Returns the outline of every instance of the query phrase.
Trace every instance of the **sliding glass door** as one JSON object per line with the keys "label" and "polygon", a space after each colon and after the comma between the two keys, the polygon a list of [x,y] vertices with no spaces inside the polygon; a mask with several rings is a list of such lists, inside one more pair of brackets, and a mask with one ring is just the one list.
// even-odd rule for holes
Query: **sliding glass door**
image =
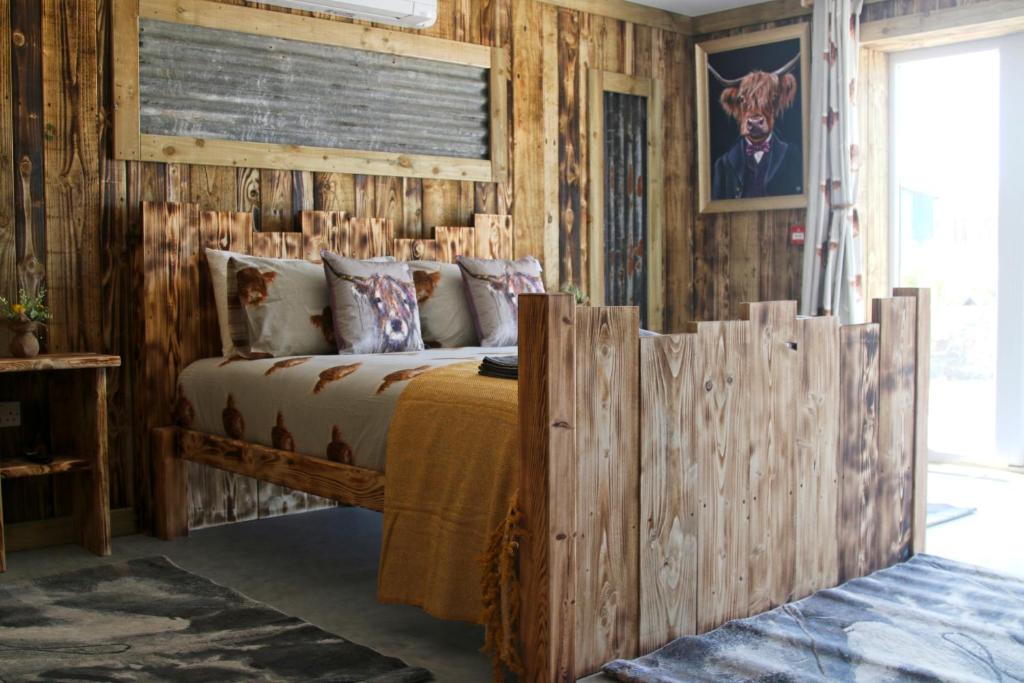
{"label": "sliding glass door", "polygon": [[1024,241],[1022,237],[1024,209],[1024,104],[1020,95],[1024,88],[1012,75],[1024,69],[1024,37],[1013,37],[891,56],[892,145],[892,281],[900,285],[930,287],[933,293],[931,390],[929,444],[933,459],[992,464],[1020,464],[1024,458],[1021,424],[1024,419],[1024,301]]}

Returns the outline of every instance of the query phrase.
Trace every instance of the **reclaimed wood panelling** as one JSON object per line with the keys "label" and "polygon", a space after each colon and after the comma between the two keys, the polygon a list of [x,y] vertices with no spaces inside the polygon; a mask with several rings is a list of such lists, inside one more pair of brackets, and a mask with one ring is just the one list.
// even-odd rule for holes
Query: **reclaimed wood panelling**
{"label": "reclaimed wood panelling", "polygon": [[[549,290],[561,286],[559,246],[578,217],[566,222],[559,204],[558,150],[562,100],[575,101],[581,126],[574,143],[585,153],[586,79],[566,81],[560,70],[564,21],[575,28],[578,69],[596,65],[661,80],[664,86],[665,330],[678,330],[695,318],[736,317],[741,299],[787,299],[797,294],[801,254],[788,244],[788,225],[803,222],[802,212],[759,213],[755,223],[737,214],[702,218],[693,209],[695,134],[693,98],[693,42],[703,38],[619,19],[597,19],[579,7],[554,6],[531,0],[447,0],[439,5],[441,20],[422,34],[510,48],[512,69],[510,92],[510,183],[457,183],[455,192],[413,179],[403,180],[400,196],[389,187],[382,193],[375,177],[340,173],[290,174],[288,194],[274,190],[263,196],[275,169],[211,167],[113,161],[109,139],[115,99],[109,71],[114,4],[109,0],[38,1],[9,0],[10,38],[2,44],[10,59],[7,76],[0,56],[0,82],[8,79],[12,99],[0,127],[11,126],[12,157],[0,165],[0,189],[13,186],[16,257],[32,252],[52,269],[57,336],[63,347],[122,353],[125,366],[108,377],[110,438],[124,445],[110,445],[112,496],[135,495],[141,524],[149,525],[149,462],[144,458],[146,397],[133,397],[131,386],[143,363],[141,201],[194,201],[204,210],[252,212],[256,222],[298,229],[293,215],[305,207],[371,217],[379,208],[396,218],[395,237],[429,239],[436,225],[466,225],[472,213],[514,214],[516,254],[542,257]],[[889,0],[869,5],[864,17],[876,19],[964,4],[970,0]],[[0,247],[0,287],[12,286],[11,261]],[[580,159],[581,176],[572,181],[586,200],[589,174],[585,157]],[[580,267],[586,267],[586,239],[579,244]],[[44,10],[47,29],[52,49],[43,50]],[[766,19],[750,15],[761,23],[731,30],[757,30]],[[53,207],[47,199],[49,186],[59,193]],[[99,282],[100,288],[77,287],[82,282]],[[8,495],[6,508],[21,506]],[[430,212],[450,219],[429,221]],[[68,212],[68,199],[80,208]],[[82,248],[67,249],[79,238]],[[46,168],[51,157],[58,168]]]}
{"label": "reclaimed wood panelling", "polygon": [[798,319],[795,341],[799,346],[799,369],[795,408],[797,412],[794,455],[795,539],[796,568],[792,598],[799,599],[823,587],[837,585],[839,550],[837,528],[839,440],[838,439],[840,402],[840,344],[838,320],[834,317]]}
{"label": "reclaimed wood panelling", "polygon": [[[10,61],[13,104],[11,111],[13,138],[13,168],[9,163],[4,165],[5,174],[15,189],[15,223],[19,260],[31,254],[44,261],[46,250],[45,192],[43,151],[44,147],[43,129],[42,16],[42,3],[38,0],[12,0],[9,7],[11,25],[10,40],[4,45],[11,45]],[[15,276],[12,272],[4,275],[9,279]]]}
{"label": "reclaimed wood panelling", "polygon": [[639,642],[641,651],[648,652],[679,636],[695,634],[697,602],[698,472],[695,413],[702,388],[696,380],[697,337],[694,333],[641,339],[641,433],[647,437],[641,440],[640,533],[640,617]]}
{"label": "reclaimed wood panelling", "polygon": [[[0,81],[9,84],[12,101],[3,125],[11,125],[12,156],[0,165],[0,185],[14,188],[14,259],[32,252],[49,268],[57,347],[121,352],[126,364],[109,378],[111,438],[124,444],[111,446],[111,493],[125,502],[137,492],[141,523],[149,524],[149,463],[132,454],[145,452],[148,438],[142,425],[146,401],[132,397],[131,385],[142,366],[142,252],[140,239],[141,201],[195,202],[203,210],[251,212],[258,230],[299,230],[295,214],[304,209],[343,211],[360,217],[388,217],[395,221],[395,237],[429,239],[437,225],[469,225],[474,213],[516,215],[514,246],[517,255],[534,254],[544,262],[549,289],[559,287],[559,239],[567,229],[557,208],[551,212],[544,193],[558,190],[557,164],[548,172],[544,156],[558,150],[560,13],[579,25],[578,68],[585,69],[594,60],[624,71],[656,74],[666,82],[666,220],[688,221],[682,209],[687,190],[672,191],[673,173],[683,180],[690,174],[686,162],[689,68],[688,39],[675,32],[636,26],[627,21],[595,19],[579,9],[562,9],[532,1],[467,0],[441,2],[438,24],[421,34],[511,49],[509,183],[430,182],[409,177],[398,184],[363,175],[115,161],[110,155],[115,97],[110,70],[114,3],[109,0],[75,0],[69,3],[9,0],[10,40],[4,43],[10,67],[0,70]],[[13,287],[12,257],[1,249],[0,284]],[[569,101],[581,104],[586,95],[585,79],[574,79]],[[585,266],[586,239],[577,232],[570,241]],[[584,154],[585,126],[580,126],[571,144]],[[573,181],[585,198],[587,174],[581,157],[582,174]],[[542,15],[548,15],[547,53],[542,49]],[[687,269],[688,258],[665,260],[675,269]],[[102,289],[76,286],[83,281],[101,282]],[[584,122],[584,109],[571,114]],[[545,135],[543,121],[555,122]],[[46,201],[51,187],[57,199]],[[44,54],[44,26],[49,37]],[[275,9],[288,15],[303,12]],[[586,218],[577,213],[573,225]]]}
{"label": "reclaimed wood panelling", "polygon": [[50,350],[100,349],[101,344],[99,323],[101,289],[83,284],[100,280],[99,222],[101,201],[99,175],[99,92],[97,80],[97,0],[47,0],[42,3],[43,81],[43,109],[45,173],[46,268],[49,302],[54,314],[48,325]]}
{"label": "reclaimed wood panelling", "polygon": [[873,551],[878,532],[876,521],[877,492],[871,484],[878,467],[878,442],[877,438],[879,371],[878,358],[878,324],[866,324],[840,327],[840,414],[839,427],[840,450],[838,470],[839,494],[837,521],[839,544],[838,567],[840,582],[864,575],[876,568],[877,560]]}
{"label": "reclaimed wood panelling", "polygon": [[697,457],[703,463],[699,469],[697,492],[700,510],[698,542],[697,630],[702,633],[731,619],[748,616],[749,584],[748,550],[749,538],[747,495],[749,478],[751,378],[749,374],[750,330],[747,322],[709,322],[697,324],[696,376],[702,384],[696,406],[695,425]]}
{"label": "reclaimed wood panelling", "polygon": [[894,288],[894,296],[906,296],[915,298],[916,337],[915,378],[914,437],[913,490],[912,553],[924,552],[927,521],[927,490],[928,448],[927,441],[930,373],[931,329],[931,301],[930,290],[909,288]]}
{"label": "reclaimed wood panelling", "polygon": [[801,357],[796,318],[796,301],[743,304],[743,319],[750,321],[749,394],[751,431],[750,436],[749,484],[750,492],[747,502],[749,521],[747,587],[750,613],[759,613],[788,601],[793,594],[796,569],[796,536],[793,532],[796,515],[798,465],[795,456],[794,438],[797,419],[796,410]]}
{"label": "reclaimed wood panelling", "polygon": [[577,389],[575,316],[578,310],[569,296],[523,295],[520,299],[522,363],[519,378],[519,413],[521,440],[520,494],[524,512],[524,535],[520,543],[520,573],[521,593],[532,598],[523,602],[519,622],[523,663],[526,674],[523,680],[532,683],[572,683],[577,679],[575,614],[577,597],[576,500],[578,496],[575,428]]}
{"label": "reclaimed wood panelling", "polygon": [[577,457],[576,485],[583,494],[576,498],[578,584],[575,604],[577,629],[575,658],[578,672],[592,672],[611,659],[636,656],[639,647],[636,617],[639,611],[639,548],[639,527],[637,495],[640,485],[639,460],[636,447],[638,441],[639,321],[637,308],[609,307],[605,308],[580,308],[576,313],[576,450],[587,457]]}
{"label": "reclaimed wood panelling", "polygon": [[878,387],[878,461],[880,465],[878,499],[882,507],[879,511],[879,537],[886,546],[879,548],[880,560],[886,566],[909,558],[913,512],[913,483],[915,432],[914,394],[916,378],[916,300],[908,296],[886,299],[874,299],[872,320],[879,325],[879,377],[883,378]]}
{"label": "reclaimed wood panelling", "polygon": [[[922,442],[912,444],[909,455],[901,448],[879,448],[892,440],[879,421],[904,427],[905,421],[882,416],[879,396],[888,391],[890,406],[914,406],[914,419],[921,420],[927,388],[905,361],[891,360],[881,369],[880,324],[841,327],[835,317],[797,318],[795,301],[745,304],[745,321],[695,323],[697,334],[671,335],[641,340],[640,425],[640,597],[639,628],[641,648],[647,652],[682,634],[711,630],[725,620],[760,613],[778,601],[796,599],[899,561],[907,550],[906,490],[912,490],[915,515],[925,497],[914,477],[925,477],[914,457],[926,448]],[[901,338],[906,355],[927,361],[927,344],[917,347],[922,326],[906,309],[928,315],[928,292],[903,289],[905,297],[878,301],[891,340]],[[910,525],[910,539],[924,532]]]}

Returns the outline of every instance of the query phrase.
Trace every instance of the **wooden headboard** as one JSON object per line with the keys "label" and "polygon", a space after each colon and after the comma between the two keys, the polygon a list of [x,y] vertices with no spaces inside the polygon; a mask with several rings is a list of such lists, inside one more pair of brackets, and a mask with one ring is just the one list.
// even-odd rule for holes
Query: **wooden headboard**
{"label": "wooden headboard", "polygon": [[[259,256],[304,259],[319,263],[322,248],[357,259],[391,255],[400,260],[423,259],[453,262],[458,255],[487,258],[513,258],[513,230],[510,216],[477,214],[471,227],[436,227],[433,239],[396,238],[391,220],[379,218],[356,218],[344,212],[305,211],[300,214],[300,232],[255,232],[251,213],[201,211],[196,203],[145,203],[142,207],[142,236],[143,280],[138,302],[142,316],[144,351],[140,367],[135,369],[135,406],[147,433],[154,427],[171,425],[178,374],[192,361],[221,355],[216,311],[205,256],[205,248],[229,250]],[[290,511],[321,506],[318,498],[285,490],[208,468],[190,470],[190,527],[258,517],[285,506]],[[148,482],[148,451],[138,460],[142,482]],[[291,496],[286,505],[273,499],[283,495]]]}

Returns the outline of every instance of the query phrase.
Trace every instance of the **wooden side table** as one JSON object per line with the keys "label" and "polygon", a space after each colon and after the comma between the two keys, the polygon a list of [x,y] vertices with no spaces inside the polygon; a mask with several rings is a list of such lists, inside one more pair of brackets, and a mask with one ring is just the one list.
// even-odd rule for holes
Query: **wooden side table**
{"label": "wooden side table", "polygon": [[[32,477],[61,473],[73,473],[73,508],[80,545],[98,555],[105,556],[111,553],[107,453],[107,407],[106,368],[121,366],[119,356],[82,353],[72,354],[44,354],[31,359],[0,358],[0,373],[45,373],[50,391],[50,439],[54,461],[49,464],[36,464],[25,459],[19,454],[0,454],[0,478]],[[6,569],[4,545],[2,499],[0,499],[0,573]]]}

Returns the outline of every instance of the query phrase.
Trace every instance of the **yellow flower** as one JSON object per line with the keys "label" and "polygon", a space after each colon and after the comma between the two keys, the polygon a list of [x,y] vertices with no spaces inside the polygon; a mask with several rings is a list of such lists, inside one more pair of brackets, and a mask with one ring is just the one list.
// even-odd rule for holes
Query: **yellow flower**
{"label": "yellow flower", "polygon": [[25,306],[21,304],[14,304],[12,307],[12,312],[19,315],[25,312]]}

